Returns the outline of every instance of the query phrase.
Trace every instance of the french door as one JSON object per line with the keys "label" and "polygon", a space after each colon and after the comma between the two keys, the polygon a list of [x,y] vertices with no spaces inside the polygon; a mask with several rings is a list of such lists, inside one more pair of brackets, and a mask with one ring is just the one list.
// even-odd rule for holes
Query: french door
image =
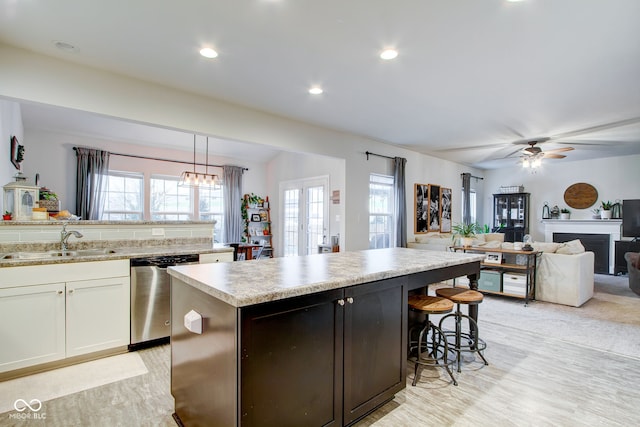
{"label": "french door", "polygon": [[328,217],[328,205],[327,201],[328,187],[328,177],[315,178],[285,182],[280,184],[283,218],[283,240],[282,244],[284,257],[317,253],[319,244],[327,243]]}

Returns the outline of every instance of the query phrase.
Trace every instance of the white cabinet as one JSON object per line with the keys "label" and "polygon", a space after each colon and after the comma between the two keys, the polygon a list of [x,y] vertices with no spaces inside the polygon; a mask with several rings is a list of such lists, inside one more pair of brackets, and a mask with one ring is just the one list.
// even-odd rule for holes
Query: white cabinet
{"label": "white cabinet", "polygon": [[0,373],[61,359],[129,345],[130,293],[129,260],[112,260],[108,261],[0,268],[0,340]]}
{"label": "white cabinet", "polygon": [[65,357],[65,283],[53,283],[45,285],[0,289],[0,335],[2,342],[0,346],[0,373],[42,363],[58,360]]}
{"label": "white cabinet", "polygon": [[69,282],[66,285],[66,356],[70,357],[108,349],[129,344],[129,316],[130,304],[129,277],[120,277]]}
{"label": "white cabinet", "polygon": [[233,262],[233,250],[228,252],[204,253],[199,255],[199,263],[206,263],[229,262]]}

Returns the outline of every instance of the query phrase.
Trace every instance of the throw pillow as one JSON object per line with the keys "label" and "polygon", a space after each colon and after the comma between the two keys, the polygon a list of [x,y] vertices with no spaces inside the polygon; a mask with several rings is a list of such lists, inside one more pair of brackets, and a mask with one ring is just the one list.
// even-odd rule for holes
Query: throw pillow
{"label": "throw pillow", "polygon": [[575,239],[577,240],[570,241],[562,244],[556,251],[556,253],[561,254],[573,255],[576,254],[584,253],[585,249],[579,239]]}
{"label": "throw pillow", "polygon": [[559,243],[549,242],[534,242],[532,245],[535,251],[540,251],[546,253],[555,253],[560,246],[560,244]]}

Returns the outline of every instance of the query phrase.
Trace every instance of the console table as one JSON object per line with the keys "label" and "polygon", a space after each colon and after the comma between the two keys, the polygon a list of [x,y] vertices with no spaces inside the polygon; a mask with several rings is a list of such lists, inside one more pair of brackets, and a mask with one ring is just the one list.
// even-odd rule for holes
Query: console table
{"label": "console table", "polygon": [[[488,262],[489,258],[485,258],[485,261],[481,263],[481,270],[492,270],[500,272],[502,277],[508,272],[523,274],[526,280],[524,296],[501,290],[497,292],[479,288],[478,291],[490,294],[504,295],[524,299],[524,305],[526,306],[530,300],[535,300],[536,272],[538,256],[542,253],[538,251],[527,251],[496,248],[470,247],[455,246],[451,249],[456,252],[491,254],[499,254],[500,263]],[[517,263],[517,256],[524,257],[525,263]]]}

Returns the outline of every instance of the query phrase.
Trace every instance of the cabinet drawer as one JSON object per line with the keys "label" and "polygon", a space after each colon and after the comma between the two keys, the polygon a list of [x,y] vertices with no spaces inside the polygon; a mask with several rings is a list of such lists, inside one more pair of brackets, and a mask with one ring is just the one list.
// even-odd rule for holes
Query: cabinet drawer
{"label": "cabinet drawer", "polygon": [[482,270],[479,277],[478,282],[478,289],[483,290],[496,292],[500,292],[502,289],[502,274],[497,271],[486,270]]}
{"label": "cabinet drawer", "polygon": [[207,253],[199,254],[199,263],[206,263],[229,262],[233,262],[233,251],[229,252]]}

